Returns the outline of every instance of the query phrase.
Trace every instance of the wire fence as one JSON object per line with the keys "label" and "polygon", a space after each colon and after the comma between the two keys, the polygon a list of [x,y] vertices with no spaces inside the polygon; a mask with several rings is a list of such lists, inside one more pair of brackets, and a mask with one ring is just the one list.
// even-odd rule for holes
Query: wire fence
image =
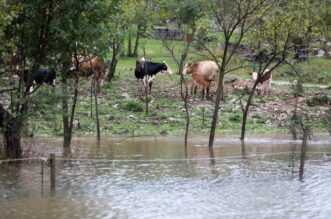
{"label": "wire fence", "polygon": [[[288,151],[286,152],[268,153],[258,154],[244,155],[232,156],[214,157],[210,157],[176,158],[168,158],[146,159],[110,159],[88,158],[76,158],[56,157],[56,161],[83,161],[104,162],[112,162],[116,163],[123,162],[145,162],[143,163],[150,162],[169,162],[192,161],[198,161],[221,160],[238,159],[257,158],[263,158],[278,155],[300,155],[300,151],[296,152]],[[47,163],[50,159],[47,157],[33,157],[29,158],[9,159],[0,160],[0,164],[5,163],[22,161],[35,160],[35,161],[39,160]],[[329,160],[331,159],[331,155],[329,155],[325,152],[307,152],[306,154],[310,155],[315,154],[321,155],[321,159],[317,160],[307,159],[310,161],[318,161]]]}

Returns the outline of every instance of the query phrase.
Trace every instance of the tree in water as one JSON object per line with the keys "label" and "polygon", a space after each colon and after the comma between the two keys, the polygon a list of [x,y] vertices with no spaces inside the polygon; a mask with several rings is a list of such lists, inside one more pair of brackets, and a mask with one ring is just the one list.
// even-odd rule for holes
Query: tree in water
{"label": "tree in water", "polygon": [[[308,43],[312,35],[311,29],[313,23],[320,19],[309,15],[309,11],[313,9],[316,11],[322,6],[315,3],[306,3],[302,1],[297,2],[273,2],[266,16],[263,17],[248,34],[248,38],[251,39],[252,45],[255,51],[256,56],[259,60],[258,66],[256,71],[257,77],[251,90],[247,98],[241,98],[240,100],[243,116],[240,140],[244,140],[246,131],[246,123],[253,96],[257,87],[269,73],[271,73],[281,65],[289,65],[293,67],[291,63],[295,57],[296,39],[300,38],[300,41]],[[299,84],[303,82],[298,77]]]}
{"label": "tree in water", "polygon": [[[90,1],[84,0],[79,2],[75,1],[71,1],[59,2],[54,0],[44,1],[32,0],[28,2],[19,0],[17,1],[6,1],[2,2],[5,8],[6,14],[10,14],[9,18],[4,20],[0,19],[0,34],[4,43],[1,46],[2,56],[5,60],[1,64],[3,69],[5,69],[5,75],[12,79],[13,74],[17,74],[21,77],[17,83],[12,80],[6,81],[8,89],[1,90],[0,93],[8,93],[10,97],[10,101],[0,104],[0,127],[4,136],[6,156],[12,158],[18,158],[22,156],[21,140],[21,132],[23,127],[26,123],[33,104],[37,95],[32,95],[38,92],[40,86],[33,87],[33,80],[40,66],[48,66],[57,69],[58,66],[63,66],[62,72],[67,71],[70,65],[72,53],[77,50],[77,45],[88,44],[85,42],[94,42],[89,44],[91,49],[97,46],[98,41],[96,36],[100,36],[100,32],[94,30],[97,24],[101,25],[101,21],[107,18],[104,13],[108,7],[102,1],[94,0],[93,8],[89,7]],[[24,69],[29,69],[28,75],[23,81]],[[85,27],[85,31],[78,34]],[[76,16],[82,14],[83,12],[84,16]]]}
{"label": "tree in water", "polygon": [[181,27],[186,29],[184,31],[187,37],[183,42],[182,50],[178,53],[177,44],[173,40],[165,39],[163,41],[163,45],[167,50],[176,64],[177,65],[180,76],[181,97],[184,103],[184,105],[186,116],[185,136],[184,143],[185,147],[187,147],[189,127],[190,123],[189,109],[188,100],[189,96],[188,93],[188,89],[185,78],[183,74],[184,67],[184,63],[187,57],[192,43],[195,36],[196,26],[196,22],[199,18],[201,16],[200,1],[193,1],[195,2],[188,1],[184,1],[179,4],[175,2],[167,6],[171,8],[174,7],[179,9],[173,15],[174,19],[179,23],[187,24],[184,26],[183,24]]}
{"label": "tree in water", "polygon": [[[215,18],[217,25],[224,40],[222,47],[221,61],[215,53],[213,48],[203,42],[200,42],[202,48],[207,51],[213,60],[217,63],[219,70],[218,80],[216,86],[217,86],[215,104],[211,125],[209,140],[209,147],[213,147],[221,99],[224,100],[224,76],[229,73],[242,67],[242,66],[231,67],[231,62],[243,39],[259,20],[261,20],[268,10],[271,4],[267,0],[263,1],[255,0],[246,1],[242,0],[213,0],[211,2],[209,10]],[[217,45],[211,45],[215,48]]]}

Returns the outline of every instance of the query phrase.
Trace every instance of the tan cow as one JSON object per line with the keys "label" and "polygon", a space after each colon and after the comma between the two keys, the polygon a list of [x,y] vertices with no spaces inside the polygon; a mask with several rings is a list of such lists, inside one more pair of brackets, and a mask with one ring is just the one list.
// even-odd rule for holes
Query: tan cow
{"label": "tan cow", "polygon": [[196,90],[196,89],[199,85],[202,86],[203,90],[203,96],[204,94],[204,89],[206,89],[206,95],[209,96],[209,91],[210,87],[214,84],[213,81],[216,81],[218,74],[219,69],[215,61],[204,60],[206,61],[192,62],[188,62],[185,66],[183,72],[184,76],[186,74],[192,74],[193,80],[193,89]]}

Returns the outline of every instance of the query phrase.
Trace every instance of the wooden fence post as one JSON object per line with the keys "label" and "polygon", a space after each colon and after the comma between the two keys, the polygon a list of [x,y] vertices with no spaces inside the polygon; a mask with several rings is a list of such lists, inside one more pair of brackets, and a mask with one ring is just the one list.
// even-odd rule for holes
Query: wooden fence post
{"label": "wooden fence post", "polygon": [[50,165],[51,171],[50,169],[51,173],[50,171],[51,175],[50,173],[51,189],[53,191],[55,191],[56,176],[55,171],[55,154],[50,154]]}

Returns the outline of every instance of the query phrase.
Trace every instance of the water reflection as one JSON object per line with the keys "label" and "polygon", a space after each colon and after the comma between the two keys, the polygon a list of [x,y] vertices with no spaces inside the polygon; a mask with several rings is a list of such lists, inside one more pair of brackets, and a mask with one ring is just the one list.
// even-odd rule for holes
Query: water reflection
{"label": "water reflection", "polygon": [[70,153],[62,151],[62,144],[56,140],[40,139],[40,144],[54,142],[53,150],[57,155],[56,171],[57,181],[56,193],[52,197],[50,191],[50,174],[49,167],[44,167],[44,178],[40,178],[41,162],[27,162],[17,165],[8,165],[0,164],[0,206],[3,218],[289,218],[305,217],[310,218],[328,218],[331,207],[329,200],[331,193],[329,186],[331,160],[322,158],[331,154],[330,144],[312,142],[307,149],[304,181],[298,181],[300,142],[261,140],[249,140],[244,143],[234,139],[226,139],[216,142],[215,148],[208,148],[206,139],[201,138],[192,140],[186,149],[183,145],[182,139],[160,139],[156,142],[152,139],[136,138],[120,142],[116,139],[102,139],[99,144],[91,139],[74,139]]}
{"label": "water reflection", "polygon": [[241,151],[242,157],[244,160],[246,155],[245,146],[245,141],[243,140],[241,140]]}

